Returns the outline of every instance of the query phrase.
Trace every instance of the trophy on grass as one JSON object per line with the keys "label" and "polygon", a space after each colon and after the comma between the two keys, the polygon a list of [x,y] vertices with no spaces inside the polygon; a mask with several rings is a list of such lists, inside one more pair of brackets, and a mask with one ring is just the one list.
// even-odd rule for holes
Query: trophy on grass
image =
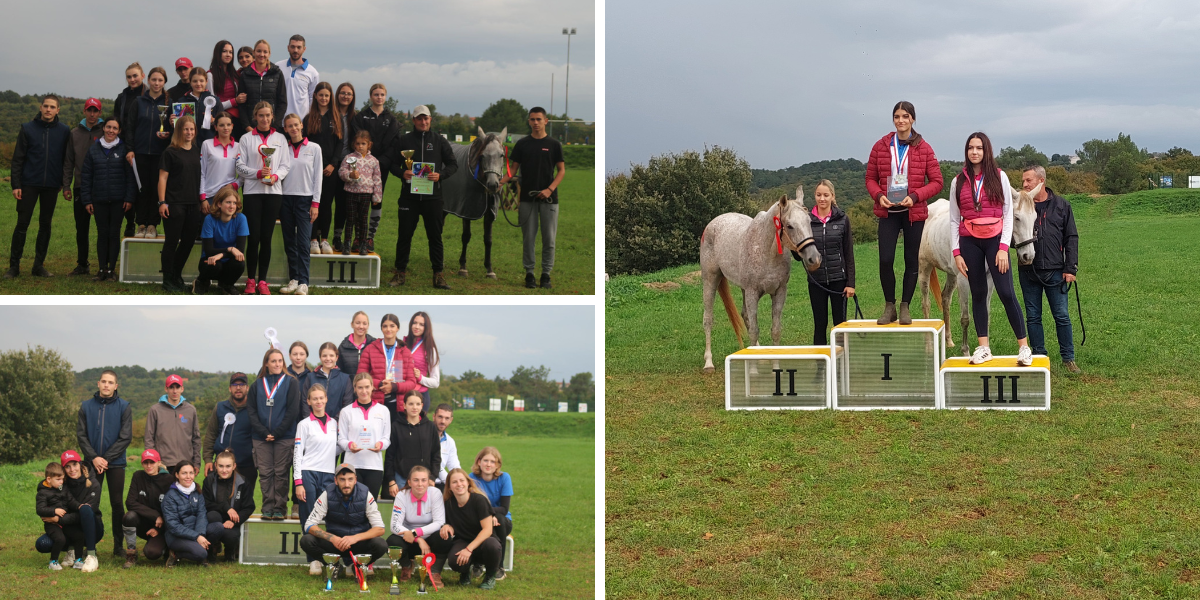
{"label": "trophy on grass", "polygon": [[359,175],[357,171],[356,164],[359,159],[356,157],[351,156],[346,158],[346,163],[350,170],[349,176],[351,180],[355,180],[359,179]]}
{"label": "trophy on grass", "polygon": [[160,120],[160,128],[159,133],[164,132],[165,123],[167,115],[170,110],[170,107],[166,105],[160,105],[156,107],[158,111],[158,115]]}
{"label": "trophy on grass", "polygon": [[365,554],[351,554],[354,561],[356,576],[359,583],[359,593],[369,593],[369,589],[366,581],[367,569],[372,555],[363,553]]}
{"label": "trophy on grass", "polygon": [[401,150],[401,154],[405,160],[405,164],[406,170],[412,171],[413,162],[412,157],[415,151],[410,149],[408,150]]}
{"label": "trophy on grass", "polygon": [[341,556],[336,553],[323,553],[324,562],[324,566],[326,578],[324,592],[333,592],[333,583],[337,577]]}
{"label": "trophy on grass", "polygon": [[[278,148],[271,147],[264,143],[260,145],[259,150],[263,160],[263,170],[270,169],[271,163],[271,158]],[[270,180],[270,176],[261,178],[264,183]]]}
{"label": "trophy on grass", "polygon": [[389,595],[399,595],[400,593],[396,571],[398,564],[403,552],[403,548],[396,546],[390,546],[388,550],[388,554],[391,560],[392,582],[389,591]]}
{"label": "trophy on grass", "polygon": [[[418,565],[417,569],[419,578],[419,586],[417,592],[419,594],[427,594],[425,578],[429,577],[430,570],[436,559],[436,555],[428,553],[417,557]],[[430,576],[430,584],[434,586],[434,591],[438,591],[436,585]]]}

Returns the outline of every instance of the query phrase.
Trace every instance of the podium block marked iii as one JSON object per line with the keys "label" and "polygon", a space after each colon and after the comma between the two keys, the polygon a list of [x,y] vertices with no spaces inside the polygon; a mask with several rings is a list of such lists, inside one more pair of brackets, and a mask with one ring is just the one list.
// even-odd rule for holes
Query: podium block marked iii
{"label": "podium block marked iii", "polygon": [[727,356],[725,362],[726,408],[730,410],[789,409],[824,409],[829,407],[834,393],[835,382],[832,369],[831,350],[830,346],[800,346],[796,347],[751,347]]}
{"label": "podium block marked iii", "polygon": [[1017,367],[1015,356],[996,356],[991,360],[978,365],[970,365],[968,357],[954,357],[943,362],[940,372],[941,407],[952,409],[1043,410],[1050,410],[1050,364],[1047,356],[1034,356],[1032,365],[1028,367]]}
{"label": "podium block marked iii", "polygon": [[923,318],[909,325],[890,324],[881,326],[872,320],[849,320],[832,329],[831,344],[839,349],[835,366],[835,393],[832,399],[832,408],[853,410],[938,408],[938,367],[945,359],[945,338],[944,321]]}

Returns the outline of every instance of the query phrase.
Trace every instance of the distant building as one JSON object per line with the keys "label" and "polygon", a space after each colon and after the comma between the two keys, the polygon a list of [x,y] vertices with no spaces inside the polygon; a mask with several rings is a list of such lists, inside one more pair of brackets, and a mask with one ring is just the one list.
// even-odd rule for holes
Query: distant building
{"label": "distant building", "polygon": [[1080,160],[1080,158],[1076,155],[1070,155],[1068,158],[1071,165],[1077,164]]}

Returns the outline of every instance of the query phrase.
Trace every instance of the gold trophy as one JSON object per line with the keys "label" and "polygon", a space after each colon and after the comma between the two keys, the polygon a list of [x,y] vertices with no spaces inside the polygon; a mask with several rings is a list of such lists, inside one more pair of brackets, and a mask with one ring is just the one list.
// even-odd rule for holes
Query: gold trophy
{"label": "gold trophy", "polygon": [[323,592],[333,592],[333,581],[337,579],[337,574],[341,557],[338,553],[325,553],[323,555],[325,566],[326,580]]}
{"label": "gold trophy", "polygon": [[[264,169],[269,169],[271,165],[271,157],[277,150],[277,148],[271,147],[264,144],[259,147],[259,152],[262,156]],[[270,175],[261,179],[264,183],[270,179]]]}
{"label": "gold trophy", "polygon": [[[416,557],[416,561],[419,580],[419,585],[417,593],[422,595],[427,594],[426,585],[426,579],[429,575],[430,569],[436,560],[436,556],[431,553]],[[437,591],[436,584],[434,584],[435,591]],[[432,585],[431,577],[430,581]]]}
{"label": "gold trophy", "polygon": [[411,150],[401,150],[401,154],[405,160],[405,164],[406,170],[410,171],[412,170],[413,162],[412,157],[415,151],[410,149]]}
{"label": "gold trophy", "polygon": [[166,105],[160,105],[156,107],[158,111],[159,115],[160,123],[160,128],[159,133],[164,132],[165,123],[168,111],[170,110],[170,107]]}
{"label": "gold trophy", "polygon": [[398,564],[403,552],[403,547],[391,546],[388,550],[388,554],[391,560],[392,582],[389,591],[389,595],[400,595],[400,593],[396,571]]}

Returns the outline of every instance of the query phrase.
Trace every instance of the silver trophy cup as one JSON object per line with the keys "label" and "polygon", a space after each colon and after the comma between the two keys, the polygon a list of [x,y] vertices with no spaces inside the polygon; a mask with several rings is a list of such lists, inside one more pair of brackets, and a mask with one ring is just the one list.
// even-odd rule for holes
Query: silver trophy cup
{"label": "silver trophy cup", "polygon": [[333,583],[337,577],[341,556],[335,553],[323,553],[324,567],[326,578],[324,592],[333,592]]}
{"label": "silver trophy cup", "polygon": [[358,563],[358,569],[360,570],[361,584],[359,591],[361,593],[369,593],[369,589],[366,581],[367,571],[371,558],[371,554],[355,554],[354,557]]}
{"label": "silver trophy cup", "polygon": [[[259,149],[259,151],[263,158],[263,165],[264,169],[269,169],[271,165],[271,158],[277,149],[273,147],[266,146]],[[264,176],[263,181],[265,182],[270,178]]]}
{"label": "silver trophy cup", "polygon": [[346,158],[346,163],[350,170],[350,179],[355,180],[359,178],[357,172],[356,167],[356,163],[360,160],[356,157],[351,156]]}

